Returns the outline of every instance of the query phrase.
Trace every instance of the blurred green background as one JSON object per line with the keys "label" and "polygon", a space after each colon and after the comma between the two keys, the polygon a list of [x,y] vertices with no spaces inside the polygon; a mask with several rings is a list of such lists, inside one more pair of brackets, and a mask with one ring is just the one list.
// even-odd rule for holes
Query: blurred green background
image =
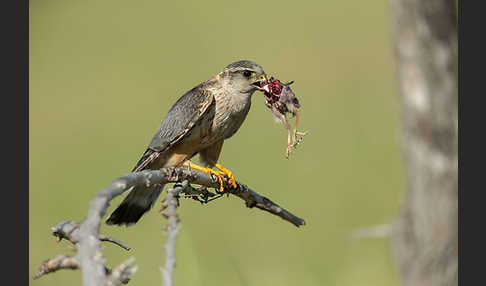
{"label": "blurred green background", "polygon": [[[218,72],[229,63],[242,59],[251,59],[262,65],[267,73],[285,81],[296,80],[292,88],[302,103],[300,129],[311,131],[288,161],[284,157],[287,130],[274,122],[261,94],[254,94],[252,108],[240,131],[225,144],[220,162],[234,171],[238,179],[306,220],[307,226],[297,228],[280,219],[255,209],[247,209],[237,197],[224,198],[203,206],[191,200],[182,200],[179,212],[182,220],[177,245],[176,285],[398,285],[398,277],[394,268],[387,238],[353,239],[350,234],[356,229],[389,223],[397,213],[404,188],[400,142],[398,105],[393,73],[388,4],[386,0],[366,2],[332,1],[147,1],[105,0],[101,1],[33,0],[30,5],[30,263],[29,275],[33,275],[42,261],[60,254],[74,254],[65,241],[57,244],[49,229],[62,220],[82,220],[94,195],[114,179],[129,172],[138,160],[169,108],[184,92]],[[104,244],[108,264],[111,268],[133,255],[139,268],[129,285],[160,285],[164,251],[166,221],[157,212],[159,203],[135,227],[125,228],[102,226],[101,233],[119,238],[134,248],[130,253],[110,244]],[[81,285],[81,272],[65,270],[31,281],[32,285]],[[117,198],[109,208],[110,213],[122,198]]]}

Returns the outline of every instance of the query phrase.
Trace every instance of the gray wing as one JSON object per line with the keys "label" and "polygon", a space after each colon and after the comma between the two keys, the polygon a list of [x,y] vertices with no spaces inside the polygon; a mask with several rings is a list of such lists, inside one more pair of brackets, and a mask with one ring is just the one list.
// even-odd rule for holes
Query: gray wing
{"label": "gray wing", "polygon": [[175,102],[162,122],[161,125],[153,137],[147,149],[133,170],[134,171],[139,171],[144,169],[159,156],[161,152],[163,152],[181,140],[194,126],[202,116],[207,111],[209,106],[214,103],[214,98],[204,87],[204,82],[186,93]]}

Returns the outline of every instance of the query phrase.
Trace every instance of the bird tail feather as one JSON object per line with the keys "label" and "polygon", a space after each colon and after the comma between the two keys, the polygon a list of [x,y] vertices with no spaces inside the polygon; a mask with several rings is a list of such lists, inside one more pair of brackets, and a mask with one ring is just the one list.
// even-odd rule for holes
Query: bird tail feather
{"label": "bird tail feather", "polygon": [[126,196],[120,204],[110,215],[106,222],[109,225],[130,226],[135,224],[154,204],[163,189],[164,185],[154,185],[149,187],[142,186],[132,187]]}
{"label": "bird tail feather", "polygon": [[[110,215],[106,221],[108,225],[130,226],[134,224],[148,211],[149,211],[159,196],[163,189],[164,185],[154,185],[147,187],[142,185],[140,186],[131,187],[122,201],[119,205]],[[160,153],[149,148],[144,153],[136,165],[132,172],[137,172],[145,169],[149,169],[152,163],[159,157]]]}

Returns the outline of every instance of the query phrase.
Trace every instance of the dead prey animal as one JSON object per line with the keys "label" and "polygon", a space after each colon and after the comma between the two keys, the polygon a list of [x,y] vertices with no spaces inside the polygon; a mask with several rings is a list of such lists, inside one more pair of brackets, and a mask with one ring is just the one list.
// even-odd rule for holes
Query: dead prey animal
{"label": "dead prey animal", "polygon": [[[279,80],[272,77],[259,87],[259,90],[263,91],[265,95],[265,104],[272,112],[277,121],[283,123],[286,127],[288,132],[287,145],[285,153],[287,159],[293,147],[294,148],[302,141],[302,137],[307,134],[307,132],[301,132],[297,131],[300,104],[297,98],[289,86],[294,82],[283,83]],[[291,133],[291,127],[287,119],[287,114],[291,114],[296,120]],[[297,138],[297,135],[302,136]]]}

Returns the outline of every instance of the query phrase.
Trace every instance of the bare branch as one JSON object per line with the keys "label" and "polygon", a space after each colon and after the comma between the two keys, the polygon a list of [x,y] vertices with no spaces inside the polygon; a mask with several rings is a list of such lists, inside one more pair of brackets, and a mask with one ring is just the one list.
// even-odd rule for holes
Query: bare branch
{"label": "bare branch", "polygon": [[128,251],[132,248],[121,241],[112,237],[103,235],[100,235],[99,240],[101,241],[105,241],[110,242],[119,246],[124,249]]}
{"label": "bare branch", "polygon": [[[44,261],[39,267],[39,272],[35,275],[33,277],[34,280],[39,278],[47,274],[63,269],[69,269],[73,270],[80,269],[80,264],[76,257],[69,256],[65,255],[58,255],[57,257]],[[104,270],[106,275],[105,285],[117,285],[126,284],[130,281],[130,276],[136,273],[137,267],[129,267],[133,262],[135,258],[131,258],[120,265],[113,270],[109,269],[108,267],[104,266]]]}
{"label": "bare branch", "polygon": [[122,284],[126,284],[129,282],[130,278],[137,270],[137,266],[130,267],[130,265],[135,261],[134,257],[130,258],[126,261],[118,266],[109,273],[106,278],[105,283],[106,286],[117,286]]}
{"label": "bare branch", "polygon": [[380,225],[376,225],[367,227],[359,228],[353,230],[350,235],[352,239],[366,239],[385,238],[389,237],[391,233],[392,228],[390,224],[382,224]]}
{"label": "bare branch", "polygon": [[[55,227],[51,228],[53,235],[57,237],[57,242],[59,242],[63,239],[69,240],[72,244],[76,245],[79,241],[78,236],[79,225],[73,221],[63,221],[58,223]],[[100,235],[99,240],[101,241],[105,241],[113,243],[123,248],[127,251],[131,249],[128,245],[117,239],[110,237],[111,236]]]}
{"label": "bare branch", "polygon": [[58,256],[52,259],[47,260],[42,263],[39,268],[39,272],[35,275],[34,274],[33,279],[37,279],[46,274],[54,272],[61,269],[73,269],[71,270],[79,269],[80,265],[77,259],[74,257],[63,255],[58,255]]}
{"label": "bare branch", "polygon": [[177,208],[179,205],[178,200],[179,194],[185,190],[188,186],[188,182],[187,180],[180,184],[176,184],[173,189],[167,190],[167,194],[165,198],[165,203],[167,204],[167,208],[164,211],[164,216],[168,218],[168,228],[167,226],[168,236],[167,241],[165,246],[166,256],[166,260],[164,268],[162,270],[162,278],[164,286],[173,286],[173,272],[176,264],[175,245],[177,235],[178,231],[178,222],[180,221],[179,217],[177,213]]}
{"label": "bare branch", "polygon": [[[63,238],[79,245],[78,253],[75,258],[78,263],[77,267],[82,269],[83,285],[96,285],[100,286],[105,284],[114,285],[128,282],[125,278],[134,273],[137,268],[128,268],[131,261],[121,265],[115,277],[105,266],[105,261],[101,248],[100,241],[109,241],[126,249],[130,248],[121,242],[110,237],[100,235],[99,230],[102,218],[106,213],[110,201],[115,197],[134,186],[161,184],[184,181],[184,184],[178,184],[168,194],[168,203],[169,233],[171,237],[166,248],[169,259],[172,255],[173,259],[166,262],[166,271],[172,274],[175,264],[175,253],[169,255],[170,251],[175,250],[175,239],[177,232],[177,214],[172,200],[176,201],[180,193],[192,196],[196,195],[208,198],[217,196],[204,189],[194,189],[188,185],[192,183],[212,188],[219,188],[218,179],[213,175],[207,174],[194,170],[189,170],[182,168],[164,168],[160,170],[145,171],[130,173],[113,181],[110,185],[100,191],[91,202],[87,217],[79,227],[73,222],[62,222],[52,229],[59,242]],[[256,207],[278,216],[296,226],[305,225],[305,221],[289,212],[265,197],[260,195],[241,183],[237,183],[237,188],[226,191],[240,198],[245,201],[247,208]]]}
{"label": "bare branch", "polygon": [[[256,207],[260,209],[276,215],[298,227],[305,224],[304,220],[296,216],[264,196],[258,194],[243,183],[237,182],[238,187],[235,189],[229,189],[225,192],[236,196],[245,201],[246,206],[250,208]],[[194,170],[189,170],[181,168],[163,168],[160,173],[166,173],[172,180],[170,181],[179,181],[186,180],[190,183],[202,185],[207,187],[218,188],[219,186],[219,182],[215,176],[207,174]],[[192,193],[196,192],[193,189]]]}
{"label": "bare branch", "polygon": [[232,194],[237,196],[245,201],[247,207],[251,208],[256,207],[260,209],[276,215],[298,227],[302,225],[305,225],[305,221],[283,208],[278,205],[269,199],[265,197],[260,195],[249,188],[245,184],[237,183],[239,188],[232,190],[228,191]]}

